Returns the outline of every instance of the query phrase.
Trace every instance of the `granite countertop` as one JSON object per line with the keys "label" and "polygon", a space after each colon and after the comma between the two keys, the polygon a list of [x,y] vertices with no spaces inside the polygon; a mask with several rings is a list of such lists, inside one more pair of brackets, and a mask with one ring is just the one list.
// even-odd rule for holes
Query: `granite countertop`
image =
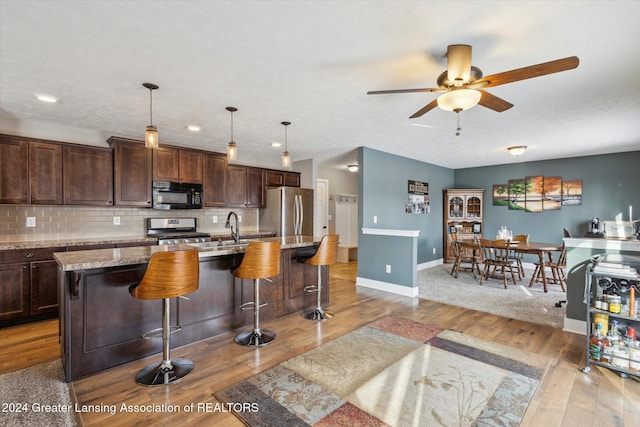
{"label": "granite countertop", "polygon": [[157,241],[157,239],[144,236],[134,236],[130,237],[123,237],[74,239],[68,238],[62,239],[31,241],[0,242],[0,250],[14,250],[25,249],[66,247],[69,246],[77,246],[107,244],[129,243],[142,242],[150,242]]}
{"label": "granite countertop", "polygon": [[[154,253],[163,251],[186,250],[196,247],[199,251],[199,259],[217,256],[229,255],[246,252],[246,244],[234,246],[216,246],[216,241],[208,245],[198,244],[192,245],[188,244],[176,245],[150,246],[104,249],[54,253],[54,257],[63,271],[72,271],[111,267],[140,264],[146,264]],[[317,245],[322,237],[302,236],[294,236],[290,237],[274,237],[254,239],[258,241],[281,241],[282,249],[305,247]]]}

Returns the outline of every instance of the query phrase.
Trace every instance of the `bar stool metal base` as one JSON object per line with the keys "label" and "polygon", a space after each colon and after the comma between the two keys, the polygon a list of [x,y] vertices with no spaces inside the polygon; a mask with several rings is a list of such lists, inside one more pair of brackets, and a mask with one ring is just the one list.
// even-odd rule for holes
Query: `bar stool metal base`
{"label": "bar stool metal base", "polygon": [[238,334],[235,339],[235,342],[240,345],[247,346],[263,346],[269,343],[276,339],[276,334],[274,331],[262,329],[248,331]]}
{"label": "bar stool metal base", "polygon": [[334,317],[333,312],[323,310],[322,308],[314,308],[316,309],[307,310],[302,313],[301,312],[301,316],[309,320],[321,320],[330,319]]}
{"label": "bar stool metal base", "polygon": [[138,384],[148,386],[166,385],[180,381],[184,377],[194,370],[194,363],[188,359],[176,358],[169,361],[172,366],[168,366],[164,361],[160,363],[148,366],[139,372],[136,376],[136,380]]}

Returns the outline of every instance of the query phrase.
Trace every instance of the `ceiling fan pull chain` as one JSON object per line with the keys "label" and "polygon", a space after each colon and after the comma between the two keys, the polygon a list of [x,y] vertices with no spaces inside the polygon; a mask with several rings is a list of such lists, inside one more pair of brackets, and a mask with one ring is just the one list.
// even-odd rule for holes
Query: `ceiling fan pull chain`
{"label": "ceiling fan pull chain", "polygon": [[460,136],[461,127],[460,124],[460,111],[463,111],[460,109],[455,109],[454,111],[456,112],[457,122],[456,136]]}

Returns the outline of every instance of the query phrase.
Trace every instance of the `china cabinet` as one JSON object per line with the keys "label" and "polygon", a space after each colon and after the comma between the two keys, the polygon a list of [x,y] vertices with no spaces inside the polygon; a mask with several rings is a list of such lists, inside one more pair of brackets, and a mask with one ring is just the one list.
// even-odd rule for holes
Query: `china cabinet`
{"label": "china cabinet", "polygon": [[452,233],[456,235],[458,239],[467,239],[483,236],[483,213],[484,189],[448,189],[444,191],[444,222],[443,238],[444,246],[444,262],[453,262],[454,258],[451,248]]}

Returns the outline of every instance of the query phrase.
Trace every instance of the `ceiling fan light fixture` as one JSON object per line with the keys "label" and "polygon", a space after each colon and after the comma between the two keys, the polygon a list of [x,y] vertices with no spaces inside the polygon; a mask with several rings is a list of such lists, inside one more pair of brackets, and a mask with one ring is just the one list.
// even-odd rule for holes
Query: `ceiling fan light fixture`
{"label": "ceiling fan light fixture", "polygon": [[349,164],[347,167],[350,172],[357,172],[359,169],[359,165],[355,164]]}
{"label": "ceiling fan light fixture", "polygon": [[447,111],[454,111],[459,110],[463,111],[473,107],[473,106],[477,105],[481,97],[481,92],[473,89],[455,89],[440,95],[437,99],[437,103],[440,108]]}
{"label": "ceiling fan light fixture", "polygon": [[511,155],[515,156],[519,156],[525,153],[527,146],[513,146],[507,148]]}
{"label": "ceiling fan light fixture", "polygon": [[158,136],[157,126],[153,125],[152,114],[152,92],[160,87],[156,84],[150,83],[143,83],[143,86],[149,90],[150,96],[150,124],[146,127],[145,134],[145,147],[155,149],[159,147],[159,143]]}
{"label": "ceiling fan light fixture", "polygon": [[281,160],[282,158],[282,167],[286,168],[290,168],[291,166],[291,158],[287,148],[288,147],[287,134],[287,128],[291,123],[287,121],[284,121],[280,123],[285,127],[285,149],[282,155]]}
{"label": "ceiling fan light fixture", "polygon": [[234,107],[226,107],[225,109],[231,113],[231,139],[227,146],[227,158],[228,162],[231,162],[237,160],[237,152],[238,154],[237,146],[234,140],[233,127],[233,113],[237,111],[238,109]]}

